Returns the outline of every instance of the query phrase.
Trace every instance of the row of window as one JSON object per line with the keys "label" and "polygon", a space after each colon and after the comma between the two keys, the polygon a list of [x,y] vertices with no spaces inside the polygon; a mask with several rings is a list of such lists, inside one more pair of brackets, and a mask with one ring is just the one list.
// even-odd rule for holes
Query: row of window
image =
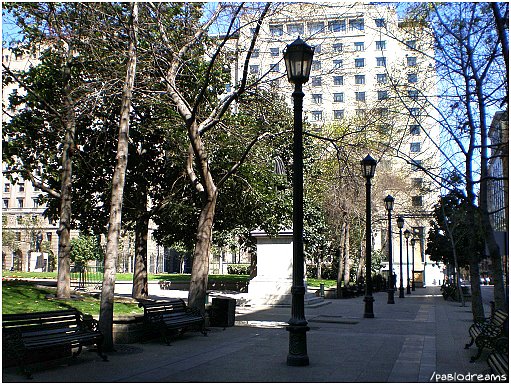
{"label": "row of window", "polygon": [[[4,186],[4,192],[8,193],[11,192],[11,191],[13,187],[11,184],[12,183],[5,183]],[[25,185],[23,182],[17,184],[18,188],[18,192],[25,192]],[[35,187],[34,186],[34,191],[41,191],[39,188]]]}
{"label": "row of window", "polygon": [[[333,93],[333,103],[341,103],[345,101],[344,92]],[[388,90],[377,90],[377,100],[380,101],[388,99],[389,95]],[[366,91],[355,91],[355,100],[361,102],[366,102]],[[313,103],[318,104],[323,104],[323,94],[313,93],[312,98]],[[419,95],[417,90],[408,90],[408,96],[413,100],[417,100]],[[412,115],[416,116],[420,113],[418,108],[410,108]],[[364,84],[362,83],[356,83],[359,84]]]}
{"label": "row of window", "polygon": [[[17,198],[16,201],[17,203],[15,208],[16,208],[20,209],[25,208],[25,199],[23,198]],[[6,209],[12,208],[14,207],[10,207],[10,200],[8,199],[3,199],[3,208]],[[39,201],[38,203],[38,198],[32,198],[32,202],[33,202],[32,208],[39,208],[40,206]]]}
{"label": "row of window", "polygon": [[[21,242],[22,239],[21,236],[22,235],[21,232],[17,231],[13,233],[15,234],[15,239],[17,242]],[[52,239],[52,235],[54,235],[50,232],[47,232],[46,235],[46,240],[51,243]]]}
{"label": "row of window", "polygon": [[[319,110],[311,111],[312,121],[323,121],[323,111]],[[334,120],[339,120],[344,118],[344,109],[336,109],[338,110],[333,110]],[[420,135],[420,125],[410,125],[409,128],[410,135]],[[420,152],[421,147],[419,142],[415,142],[411,144],[410,151],[413,152]],[[357,117],[363,118],[366,113],[366,109],[358,108],[354,110]],[[379,108],[377,112],[380,116],[384,117],[388,115],[388,109],[384,108]],[[420,113],[416,112],[417,116]]]}
{"label": "row of window", "polygon": [[[311,22],[307,23],[307,28],[310,35],[315,35],[320,33],[329,32],[363,31],[365,30],[365,23],[364,18],[354,18],[356,19],[340,20],[333,20],[326,22]],[[287,34],[294,36],[298,35],[303,36],[305,31],[304,23],[290,23],[285,26]],[[270,24],[269,28],[271,36],[279,37],[284,35],[284,24]],[[385,19],[375,19],[374,21],[376,27],[385,27]]]}

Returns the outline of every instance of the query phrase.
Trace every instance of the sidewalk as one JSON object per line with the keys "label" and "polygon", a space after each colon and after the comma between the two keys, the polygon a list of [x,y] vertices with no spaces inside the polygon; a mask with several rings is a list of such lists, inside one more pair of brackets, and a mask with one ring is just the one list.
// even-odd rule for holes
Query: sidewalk
{"label": "sidewalk", "polygon": [[[33,382],[294,382],[429,382],[436,375],[456,375],[479,374],[487,372],[486,353],[475,363],[469,363],[470,357],[476,351],[475,346],[465,351],[464,346],[469,340],[468,329],[471,323],[470,306],[462,307],[457,303],[443,300],[438,287],[418,289],[400,300],[396,292],[395,305],[387,305],[387,293],[374,293],[374,319],[363,319],[364,306],[363,297],[340,300],[334,299],[324,306],[305,309],[310,330],[307,334],[307,345],[310,365],[305,367],[290,367],[286,365],[290,334],[285,329],[291,313],[290,307],[277,307],[262,309],[237,308],[236,325],[225,329],[212,327],[206,338],[198,333],[188,332],[168,346],[157,339],[144,343],[117,345],[117,351],[109,354],[109,362],[104,362],[93,352],[84,351],[76,360],[62,360],[49,364],[42,364],[34,373]],[[27,382],[24,377],[18,375],[12,367],[3,371],[3,382]],[[159,298],[165,293],[157,292]]]}

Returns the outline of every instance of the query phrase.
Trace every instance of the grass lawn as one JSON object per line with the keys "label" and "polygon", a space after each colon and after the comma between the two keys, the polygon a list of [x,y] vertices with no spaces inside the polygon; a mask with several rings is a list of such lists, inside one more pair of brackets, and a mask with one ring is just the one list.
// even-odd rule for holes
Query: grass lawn
{"label": "grass lawn", "polygon": [[[51,299],[46,298],[47,295],[56,294],[56,288],[44,288],[28,282],[18,281],[2,281],[2,310],[3,314],[23,313],[30,312],[61,310],[75,308],[85,314],[98,315],[100,307],[100,301],[92,296],[85,294],[80,294],[80,299],[67,300]],[[142,314],[143,310],[135,303],[126,303],[114,302],[114,315]]]}
{"label": "grass lawn", "polygon": [[313,287],[319,287],[322,282],[326,288],[332,287],[336,287],[338,285],[337,284],[336,280],[320,279],[311,278],[307,278],[307,285]]}

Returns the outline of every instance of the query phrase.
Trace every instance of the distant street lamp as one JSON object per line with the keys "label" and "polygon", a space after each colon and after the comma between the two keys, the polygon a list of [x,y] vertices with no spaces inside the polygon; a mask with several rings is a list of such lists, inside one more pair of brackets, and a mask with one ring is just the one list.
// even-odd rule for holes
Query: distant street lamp
{"label": "distant street lamp", "polygon": [[407,273],[407,286],[406,291],[407,289],[407,294],[410,295],[411,294],[410,287],[410,279],[409,260],[409,255],[408,240],[411,234],[411,233],[408,229],[404,231],[404,235],[406,239],[406,253]]}
{"label": "distant street lamp", "polygon": [[402,262],[402,237],[403,233],[402,231],[404,224],[404,220],[403,216],[399,216],[397,220],[400,236],[400,281],[399,294],[399,298],[404,298],[403,275]]}
{"label": "distant street lamp", "polygon": [[302,130],[303,124],[302,117],[304,93],[302,91],[302,85],[308,81],[314,52],[314,48],[308,45],[299,38],[285,48],[284,58],[289,82],[296,86],[292,95],[294,102],[293,169],[293,266],[291,295],[292,293],[292,303],[291,316],[287,329],[290,333],[289,344],[289,352],[287,358],[287,366],[309,366],[309,359],[307,352],[306,332],[311,329],[307,326],[304,311],[304,298],[305,294],[304,279],[303,226],[303,135]]}
{"label": "distant street lamp", "polygon": [[371,178],[374,177],[377,161],[368,154],[361,162],[363,175],[366,179],[366,277],[365,281],[366,285],[365,292],[365,296],[364,300],[365,304],[364,318],[374,318],[373,305],[374,299],[372,293],[371,258]]}
{"label": "distant street lamp", "polygon": [[388,281],[389,285],[388,290],[388,304],[395,304],[394,297],[394,290],[393,267],[392,242],[391,213],[393,209],[394,203],[394,198],[389,194],[384,200],[386,209],[388,214],[388,250],[389,258],[389,274]]}
{"label": "distant street lamp", "polygon": [[414,265],[415,267],[414,260],[414,248],[416,241],[415,237],[414,239],[413,237],[410,242],[411,243],[412,251],[412,291],[415,291],[415,287],[414,272]]}

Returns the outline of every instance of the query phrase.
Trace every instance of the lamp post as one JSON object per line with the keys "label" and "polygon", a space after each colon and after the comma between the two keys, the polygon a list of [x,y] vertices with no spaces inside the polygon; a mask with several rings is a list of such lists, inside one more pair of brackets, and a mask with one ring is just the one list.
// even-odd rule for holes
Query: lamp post
{"label": "lamp post", "polygon": [[389,265],[389,275],[388,280],[389,284],[388,291],[388,304],[395,304],[394,297],[394,290],[393,267],[392,242],[391,210],[393,210],[394,202],[394,198],[389,194],[384,200],[386,209],[388,214],[388,243]]}
{"label": "lamp post", "polygon": [[289,344],[289,352],[287,358],[287,366],[309,366],[309,359],[307,352],[306,333],[309,329],[304,312],[304,298],[305,294],[304,279],[303,227],[303,162],[302,115],[304,94],[301,86],[308,81],[313,57],[314,49],[299,38],[285,48],[284,58],[289,82],[296,86],[292,95],[294,102],[293,155],[293,263],[291,292],[292,296],[292,303],[291,316],[287,329],[290,333]]}
{"label": "lamp post", "polygon": [[399,298],[404,298],[403,276],[402,261],[402,237],[403,233],[402,231],[404,224],[404,218],[400,215],[397,220],[398,228],[399,228],[400,240],[400,281],[399,294]]}
{"label": "lamp post", "polygon": [[406,240],[406,254],[407,274],[407,286],[406,290],[408,295],[412,294],[411,293],[410,288],[410,279],[409,260],[409,247],[408,240],[411,234],[411,233],[408,229],[404,231],[404,235]]}
{"label": "lamp post", "polygon": [[415,291],[415,287],[414,272],[414,265],[415,267],[414,260],[414,248],[416,241],[415,237],[414,239],[413,237],[410,242],[411,243],[412,251],[412,291]]}
{"label": "lamp post", "polygon": [[366,277],[365,281],[366,285],[364,302],[365,302],[364,318],[374,318],[373,307],[374,299],[372,293],[371,259],[371,178],[374,177],[377,161],[368,154],[361,162],[363,175],[366,179]]}

